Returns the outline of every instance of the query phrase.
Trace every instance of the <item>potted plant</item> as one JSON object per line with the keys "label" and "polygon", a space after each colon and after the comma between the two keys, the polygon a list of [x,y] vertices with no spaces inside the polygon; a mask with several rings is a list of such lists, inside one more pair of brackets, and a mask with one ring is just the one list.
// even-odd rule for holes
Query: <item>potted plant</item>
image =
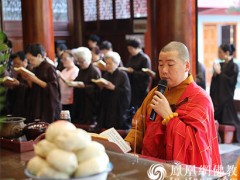
{"label": "potted plant", "polygon": [[2,83],[2,82],[7,66],[10,55],[10,53],[11,49],[7,46],[8,39],[5,33],[4,32],[0,32],[0,125],[1,127],[1,122],[3,118],[3,112],[5,104],[5,94],[6,90]]}

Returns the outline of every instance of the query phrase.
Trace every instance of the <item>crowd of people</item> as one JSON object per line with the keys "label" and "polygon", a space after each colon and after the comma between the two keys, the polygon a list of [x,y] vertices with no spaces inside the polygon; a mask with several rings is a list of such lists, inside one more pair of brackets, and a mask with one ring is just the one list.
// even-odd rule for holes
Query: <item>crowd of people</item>
{"label": "crowd of people", "polygon": [[[80,47],[70,50],[64,45],[58,45],[57,50],[57,59],[55,64],[48,62],[46,53],[41,44],[32,44],[26,47],[24,52],[18,52],[11,55],[12,68],[10,68],[9,75],[14,79],[3,83],[8,88],[7,95],[7,113],[16,116],[26,117],[26,123],[39,119],[50,123],[59,119],[61,110],[69,110],[72,122],[82,124],[94,124],[100,129],[113,127],[117,129],[130,129],[125,139],[135,152],[148,156],[170,160],[175,160],[184,163],[198,166],[207,165],[212,169],[221,163],[218,146],[218,140],[215,125],[215,119],[224,124],[232,124],[237,127],[237,141],[240,141],[239,130],[239,123],[233,103],[233,97],[238,75],[238,67],[233,61],[233,54],[235,50],[233,46],[223,45],[219,46],[219,56],[224,62],[213,66],[214,72],[211,85],[210,96],[205,92],[204,73],[197,75],[197,82],[201,87],[196,84],[190,72],[190,59],[187,47],[182,43],[173,41],[162,48],[159,54],[158,71],[160,79],[167,81],[167,86],[163,93],[159,92],[156,87],[149,92],[151,75],[142,70],[151,68],[151,61],[147,54],[143,52],[140,41],[136,39],[127,40],[127,48],[130,56],[125,66],[122,62],[120,55],[114,51],[111,42],[104,40],[101,44],[98,35],[89,36],[88,47]],[[20,73],[13,69],[17,67],[23,67],[31,71],[35,75]],[[133,106],[137,111],[133,118],[129,119],[129,110]],[[157,115],[155,120],[150,120],[150,115],[153,110]],[[97,83],[93,80],[105,79],[106,83]],[[102,66],[98,66],[100,61]],[[203,69],[200,64],[199,69]]]}
{"label": "crowd of people", "polygon": [[[7,98],[7,115],[26,117],[26,123],[33,122],[36,118],[50,123],[60,118],[60,114],[61,110],[69,110],[72,122],[82,124],[97,125],[97,129],[108,128],[113,127],[117,129],[129,129],[131,125],[131,118],[130,111],[131,107],[138,108],[148,91],[148,87],[150,82],[150,76],[142,71],[142,68],[150,68],[150,58],[142,51],[141,42],[137,39],[128,39],[126,49],[129,49],[130,57],[125,69],[120,69],[123,65],[120,55],[114,51],[110,41],[103,41],[100,45],[98,36],[92,34],[88,41],[88,47],[80,47],[72,49],[68,49],[66,45],[61,44],[56,47],[56,59],[50,63],[45,50],[41,44],[31,44],[22,51],[12,54],[10,59],[12,66],[7,74],[13,78],[13,81],[7,81],[3,83],[8,89],[6,96]],[[22,67],[27,69],[34,73],[34,76],[18,72],[13,69],[18,67]],[[98,79],[103,77],[108,83],[104,85],[100,85],[93,82],[93,79]],[[102,60],[104,68],[101,68],[95,63]]]}

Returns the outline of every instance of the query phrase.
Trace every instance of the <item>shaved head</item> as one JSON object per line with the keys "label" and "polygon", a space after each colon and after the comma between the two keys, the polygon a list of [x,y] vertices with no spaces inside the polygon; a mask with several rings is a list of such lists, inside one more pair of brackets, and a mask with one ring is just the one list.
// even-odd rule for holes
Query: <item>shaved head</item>
{"label": "shaved head", "polygon": [[161,53],[162,52],[177,51],[178,53],[178,55],[179,59],[184,60],[182,61],[186,61],[185,62],[190,60],[189,53],[188,49],[187,48],[183,43],[175,41],[173,41],[169,43],[161,49]]}

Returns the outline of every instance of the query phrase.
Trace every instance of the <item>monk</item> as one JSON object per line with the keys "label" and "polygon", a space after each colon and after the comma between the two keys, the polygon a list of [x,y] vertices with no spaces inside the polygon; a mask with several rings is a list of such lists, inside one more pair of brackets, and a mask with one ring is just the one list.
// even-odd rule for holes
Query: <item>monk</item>
{"label": "monk", "polygon": [[74,81],[80,81],[84,83],[84,85],[79,85],[81,86],[74,87],[73,94],[74,94],[73,101],[71,116],[72,121],[73,123],[88,124],[94,124],[96,123],[97,115],[97,108],[99,103],[99,99],[100,89],[96,84],[92,82],[92,79],[96,79],[100,78],[101,75],[99,69],[98,69],[92,65],[91,61],[92,57],[92,53],[91,52],[88,48],[84,47],[79,47],[73,51],[73,54],[80,68],[78,75],[75,79]]}
{"label": "monk", "polygon": [[60,98],[61,100],[60,89],[57,74],[55,69],[52,65],[47,62],[45,56],[44,58],[45,51],[42,45],[38,44],[29,44],[25,50],[26,56],[28,60],[33,68],[33,72],[36,76],[26,75],[22,75],[23,79],[27,81],[29,88],[29,92],[28,94],[29,98],[28,107],[26,107],[27,116],[26,123],[32,122],[36,119],[50,123],[54,121],[59,119],[61,110],[61,105]]}
{"label": "monk", "polygon": [[210,97],[212,98],[214,109],[214,116],[217,121],[221,124],[233,125],[236,129],[235,138],[236,142],[240,142],[240,122],[234,103],[234,94],[237,84],[239,71],[238,64],[234,62],[233,58],[235,51],[235,46],[232,44],[223,44],[219,46],[218,55],[219,59],[223,62],[213,64],[213,75],[211,80],[210,91]]}
{"label": "monk", "polygon": [[131,106],[135,108],[135,109],[139,108],[142,103],[148,92],[148,88],[150,80],[150,76],[146,73],[142,71],[142,67],[143,68],[151,69],[151,63],[150,59],[147,54],[145,54],[142,50],[141,43],[139,39],[130,39],[128,40],[127,41],[127,48],[130,55],[131,55],[126,65],[127,68],[128,66],[129,71],[127,71],[131,86],[131,95],[132,93],[131,100]]}
{"label": "monk", "polygon": [[[221,163],[218,146],[218,140],[214,122],[213,106],[210,98],[204,90],[195,83],[191,74],[189,73],[190,67],[189,53],[187,47],[183,44],[179,42],[170,42],[160,51],[159,58],[159,67],[158,65],[159,74],[162,80],[167,80],[167,87],[163,94],[157,91],[157,87],[153,88],[149,93],[135,115],[132,121],[132,127],[125,139],[131,146],[134,151],[143,155],[161,159],[178,161],[185,164],[194,165],[198,167],[203,166],[213,169],[222,164]],[[149,119],[152,109],[157,113],[156,119],[153,121]]]}
{"label": "monk", "polygon": [[[4,86],[8,88],[7,90],[7,94],[6,99],[7,97],[7,102],[8,114],[10,114],[17,117],[25,117],[26,115],[26,109],[25,109],[27,105],[28,97],[27,98],[28,85],[27,83],[17,71],[12,70],[12,72],[11,74],[13,78],[13,81],[8,81],[4,83]],[[29,69],[28,62],[24,52],[23,51],[19,51],[14,54],[10,55],[12,56],[10,57],[13,63],[13,67],[15,68],[23,67]]]}
{"label": "monk", "polygon": [[100,101],[98,121],[98,128],[109,128],[113,127],[116,129],[129,129],[129,125],[127,121],[127,112],[129,108],[131,99],[131,88],[127,73],[118,69],[121,59],[117,52],[110,51],[105,55],[106,67],[106,72],[103,76],[109,83],[103,86],[102,85],[102,89],[100,97]]}

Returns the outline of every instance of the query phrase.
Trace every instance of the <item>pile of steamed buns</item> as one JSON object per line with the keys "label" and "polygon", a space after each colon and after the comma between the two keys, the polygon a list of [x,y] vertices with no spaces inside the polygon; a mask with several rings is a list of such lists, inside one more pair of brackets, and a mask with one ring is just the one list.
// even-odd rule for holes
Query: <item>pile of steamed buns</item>
{"label": "pile of steamed buns", "polygon": [[95,174],[100,173],[106,170],[109,162],[109,159],[105,151],[105,147],[97,142],[91,141],[91,137],[89,133],[81,129],[77,129],[72,123],[65,121],[57,121],[51,124],[50,124],[46,131],[45,138],[36,144],[34,148],[35,156],[28,162],[27,167],[28,171],[33,175],[39,177],[55,179],[62,179],[77,178],[91,175]]}

